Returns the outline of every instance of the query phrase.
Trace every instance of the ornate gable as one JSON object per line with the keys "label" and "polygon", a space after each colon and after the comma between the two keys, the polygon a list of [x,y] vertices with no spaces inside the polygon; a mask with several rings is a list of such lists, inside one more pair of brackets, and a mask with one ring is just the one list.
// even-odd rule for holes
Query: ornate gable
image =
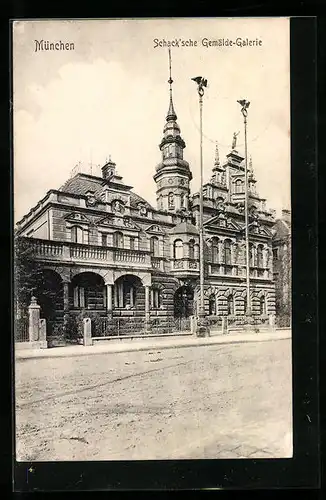
{"label": "ornate gable", "polygon": [[241,230],[241,228],[233,219],[229,218],[228,219],[222,211],[219,215],[214,217],[206,222],[204,225],[206,229],[216,230],[223,229],[227,229],[233,231],[237,231]]}
{"label": "ornate gable", "polygon": [[161,234],[161,235],[165,234],[161,227],[158,225],[154,224],[145,229],[146,234],[147,233],[156,234]]}
{"label": "ornate gable", "polygon": [[89,221],[88,217],[81,213],[77,212],[74,212],[69,214],[64,217],[67,222],[72,223],[77,223],[90,224],[90,219]]}
{"label": "ornate gable", "polygon": [[121,229],[125,228],[129,230],[134,230],[138,232],[142,230],[141,229],[129,216],[120,217],[113,214],[108,214],[108,215],[101,219],[97,222],[97,226],[111,227],[116,229],[117,228],[121,228]]}

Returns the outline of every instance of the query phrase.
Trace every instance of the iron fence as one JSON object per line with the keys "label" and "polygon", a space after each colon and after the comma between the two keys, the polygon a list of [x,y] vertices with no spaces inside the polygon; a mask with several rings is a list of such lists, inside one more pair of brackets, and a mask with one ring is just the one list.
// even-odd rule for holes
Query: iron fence
{"label": "iron fence", "polygon": [[14,336],[15,342],[28,342],[29,340],[29,330],[28,326],[29,326],[28,318],[22,317],[24,318],[19,318],[15,320],[14,327]]}
{"label": "iron fence", "polygon": [[156,335],[191,331],[190,330],[191,326],[190,318],[151,318],[150,322],[146,325],[145,318],[103,318],[91,318],[92,337],[115,337],[147,335]]}

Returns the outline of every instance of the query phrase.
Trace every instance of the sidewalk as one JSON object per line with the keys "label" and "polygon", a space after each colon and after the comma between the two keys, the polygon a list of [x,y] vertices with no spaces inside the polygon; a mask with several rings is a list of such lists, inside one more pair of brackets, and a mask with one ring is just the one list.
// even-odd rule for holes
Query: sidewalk
{"label": "sidewalk", "polygon": [[203,338],[198,338],[191,335],[180,338],[173,337],[169,338],[149,338],[117,340],[115,339],[89,346],[78,345],[52,348],[46,349],[33,349],[15,350],[15,360],[24,359],[80,356],[84,355],[140,351],[155,349],[165,349],[187,347],[216,345],[217,344],[230,344],[252,342],[259,342],[286,339],[291,339],[291,329],[282,329],[273,331],[257,333],[251,332],[238,333],[221,335],[221,334]]}

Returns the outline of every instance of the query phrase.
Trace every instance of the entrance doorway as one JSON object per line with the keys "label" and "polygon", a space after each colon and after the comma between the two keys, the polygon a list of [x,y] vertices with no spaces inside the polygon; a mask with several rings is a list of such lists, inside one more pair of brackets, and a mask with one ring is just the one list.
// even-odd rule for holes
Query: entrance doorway
{"label": "entrance doorway", "polygon": [[192,288],[188,286],[182,286],[175,292],[174,299],[174,318],[180,318],[184,319],[188,318],[194,314],[194,292]]}

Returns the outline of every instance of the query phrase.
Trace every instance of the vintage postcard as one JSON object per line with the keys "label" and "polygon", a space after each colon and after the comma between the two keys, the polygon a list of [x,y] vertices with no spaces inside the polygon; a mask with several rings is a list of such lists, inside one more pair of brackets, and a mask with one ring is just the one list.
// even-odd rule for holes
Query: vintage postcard
{"label": "vintage postcard", "polygon": [[13,117],[15,253],[15,428],[16,460],[24,462],[276,458],[292,458],[291,258],[290,119],[290,22],[288,18],[41,20],[13,21]]}

